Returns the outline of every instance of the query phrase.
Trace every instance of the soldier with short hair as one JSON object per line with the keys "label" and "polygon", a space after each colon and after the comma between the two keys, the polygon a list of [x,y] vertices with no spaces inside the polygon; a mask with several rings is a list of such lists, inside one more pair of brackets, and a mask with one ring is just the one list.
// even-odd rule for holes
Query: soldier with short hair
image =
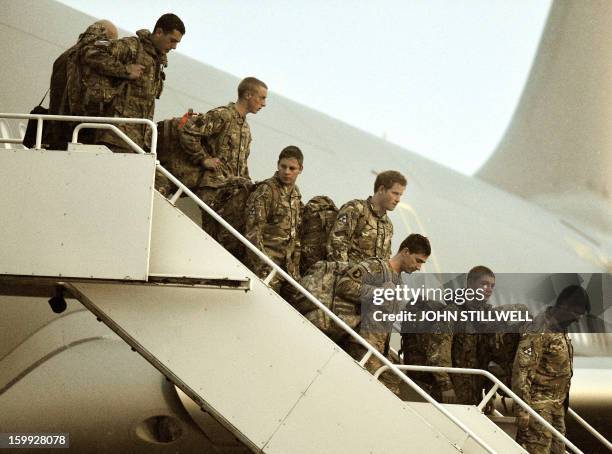
{"label": "soldier with short hair", "polygon": [[[246,206],[246,216],[245,237],[259,249],[295,279],[299,279],[300,249],[300,232],[302,204],[300,191],[296,185],[297,179],[303,169],[303,154],[297,146],[288,146],[283,149],[278,157],[277,170],[274,176],[258,184],[248,200]],[[271,271],[270,267],[260,260],[255,254],[247,252],[247,262],[249,266],[259,277],[264,278]],[[269,285],[276,291],[280,293],[284,281],[277,273]]]}
{"label": "soldier with short hair", "polygon": [[[185,27],[180,18],[171,13],[160,16],[152,31],[144,29],[136,32],[137,36],[122,38],[111,43],[107,40],[97,40],[83,50],[82,62],[88,66],[101,78],[108,78],[113,85],[117,86],[117,93],[104,112],[102,116],[153,119],[155,103],[162,93],[165,76],[163,69],[167,66],[167,54],[170,50],[175,49],[185,33]],[[143,148],[150,148],[150,132],[147,126],[140,124],[120,124],[116,126],[138,145]],[[110,130],[99,130],[96,141],[106,145],[116,152],[133,152],[125,142]]]}
{"label": "soldier with short hair", "polygon": [[397,171],[390,170],[381,173],[377,176],[374,186],[374,194],[365,200],[356,199],[348,202],[341,207],[329,236],[327,246],[327,260],[354,263],[358,263],[370,257],[376,257],[388,260],[391,255],[391,243],[393,232],[393,226],[386,213],[395,209],[403,194],[407,183],[405,177]]}
{"label": "soldier with short hair", "polygon": [[[400,283],[400,276],[402,272],[412,273],[419,270],[426,261],[431,253],[431,248],[428,238],[418,234],[410,234],[401,244],[396,254],[391,259],[384,259],[372,257],[350,267],[338,280],[335,293],[353,306],[354,315],[361,313],[361,303],[372,304],[375,289],[394,288]],[[385,325],[383,330],[380,325],[375,329],[370,328],[371,320],[362,318],[357,332],[377,350],[387,356],[388,352],[391,329],[391,325]],[[367,351],[362,345],[358,343],[351,337],[347,337],[340,345],[356,360],[361,360]],[[381,381],[393,392],[399,396],[401,380],[391,370],[381,374]],[[376,357],[371,357],[366,364],[365,368],[373,374],[383,365]],[[385,310],[394,311],[393,302],[389,302]],[[383,305],[376,307],[383,309]]]}
{"label": "soldier with short hair", "polygon": [[[548,308],[534,319],[531,326],[521,336],[515,356],[512,380],[512,390],[548,422],[561,433],[565,434],[565,414],[568,408],[570,384],[572,375],[573,349],[567,330],[569,326],[590,310],[590,301],[587,292],[579,285],[569,285],[559,295],[554,306]],[[518,429],[516,441],[531,454],[561,454],[565,452],[564,444],[519,406],[515,406],[515,411],[518,421]]]}
{"label": "soldier with short hair", "polygon": [[[232,180],[239,179],[251,181],[248,169],[247,161],[250,153],[251,133],[246,117],[249,113],[254,115],[266,106],[267,86],[264,82],[254,77],[247,77],[241,81],[238,87],[238,100],[211,110],[206,113],[203,120],[204,124],[202,135],[204,147],[202,161],[206,160],[210,163],[204,175],[198,195],[207,205],[212,205],[222,187]],[[217,237],[217,223],[207,213],[202,210],[202,228],[215,238]]]}

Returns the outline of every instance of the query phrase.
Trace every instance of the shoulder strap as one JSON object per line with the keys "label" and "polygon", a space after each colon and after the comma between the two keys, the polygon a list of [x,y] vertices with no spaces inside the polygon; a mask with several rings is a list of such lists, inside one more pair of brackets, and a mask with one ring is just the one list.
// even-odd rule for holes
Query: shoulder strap
{"label": "shoulder strap", "polygon": [[50,86],[45,93],[43,97],[39,103],[38,106],[41,106],[45,99],[49,93],[50,91]]}

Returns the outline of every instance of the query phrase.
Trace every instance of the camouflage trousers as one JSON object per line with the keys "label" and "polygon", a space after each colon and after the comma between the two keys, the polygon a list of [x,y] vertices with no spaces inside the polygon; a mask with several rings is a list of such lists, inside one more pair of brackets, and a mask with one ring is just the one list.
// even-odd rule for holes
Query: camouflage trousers
{"label": "camouflage trousers", "polygon": [[[220,227],[217,221],[216,221],[206,212],[202,209],[200,209],[202,218],[201,221],[202,229],[208,233],[212,237],[216,239]],[[214,201],[215,201],[218,190],[216,188],[204,187],[195,191],[197,196],[206,204],[210,206],[214,205]]]}
{"label": "camouflage trousers", "polygon": [[[531,454],[561,454],[565,453],[565,446],[563,442],[559,440],[548,430],[534,418],[530,416],[528,425],[524,427],[519,426],[516,438],[517,443]],[[534,410],[562,434],[565,434],[565,411],[562,405],[551,405],[541,408],[534,407]]]}
{"label": "camouflage trousers", "polygon": [[[359,334],[369,343],[381,353],[384,353],[385,346],[388,338],[388,333],[359,332]],[[400,378],[391,371],[387,370],[381,374],[380,381],[392,392],[399,397],[400,395],[400,386],[402,382]],[[351,357],[359,362],[367,352],[366,348],[349,338],[340,345]],[[373,374],[384,364],[378,358],[371,356],[366,363],[364,368]]]}

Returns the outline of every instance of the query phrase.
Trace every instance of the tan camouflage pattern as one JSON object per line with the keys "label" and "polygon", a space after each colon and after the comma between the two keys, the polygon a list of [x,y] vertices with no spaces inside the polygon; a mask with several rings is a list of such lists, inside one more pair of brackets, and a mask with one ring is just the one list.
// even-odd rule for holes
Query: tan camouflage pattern
{"label": "tan camouflage pattern", "polygon": [[[336,295],[351,304],[360,310],[361,302],[371,300],[374,289],[389,286],[395,287],[400,281],[400,275],[391,268],[387,259],[369,258],[349,268],[339,279],[336,288]],[[390,332],[374,332],[364,329],[363,323],[358,326],[356,331],[378,351],[389,356],[387,351],[390,338]],[[349,355],[358,361],[366,354],[367,350],[351,338],[345,338],[341,345]],[[401,379],[390,371],[381,374],[381,382],[387,386],[393,393],[399,396]],[[383,365],[381,361],[372,356],[367,362],[365,368],[373,374]]]}
{"label": "tan camouflage pattern", "polygon": [[[301,195],[297,186],[288,186],[283,184],[276,175],[266,180],[258,185],[247,201],[245,213],[246,218],[245,229],[245,237],[273,261],[284,269],[294,278],[299,279],[300,247],[300,232],[302,208]],[[259,277],[264,278],[270,271],[270,267],[266,265],[252,253],[247,253],[247,264]],[[276,274],[270,285],[278,291],[283,280]]]}
{"label": "tan camouflage pattern", "polygon": [[67,95],[67,101],[71,115],[84,115],[99,116],[104,115],[108,107],[121,88],[122,81],[102,75],[85,62],[84,57],[89,47],[95,43],[99,46],[113,47],[117,40],[109,40],[106,35],[104,26],[99,24],[93,24],[79,40],[79,44],[67,65],[67,79],[66,83]]}
{"label": "tan camouflage pattern", "polygon": [[[50,83],[49,115],[89,115],[86,110],[82,109],[84,85],[87,79],[86,75],[92,70],[80,64],[80,55],[83,48],[87,45],[99,40],[106,39],[106,31],[103,25],[95,23],[89,26],[79,37],[76,44],[61,54],[55,61],[53,65]],[[45,141],[50,143],[51,147],[64,149],[66,145],[71,139],[71,134],[74,124],[65,122],[49,122],[46,128]],[[85,131],[80,134],[81,142],[84,135],[91,132]],[[91,115],[100,115],[96,111]]]}
{"label": "tan camouflage pattern", "polygon": [[204,118],[204,128],[202,132],[205,143],[205,158],[214,157],[222,160],[222,165],[216,170],[207,170],[203,182],[204,186],[216,188],[223,186],[229,177],[239,177],[250,179],[247,163],[250,152],[251,135],[250,128],[245,118],[242,117],[236,109],[235,103],[230,103],[226,106],[218,107],[207,112]]}
{"label": "tan camouflage pattern", "polygon": [[372,210],[371,197],[366,200],[353,200],[343,205],[339,210],[338,215],[329,235],[327,246],[327,259],[331,261],[342,261],[352,263],[358,263],[371,257],[376,257],[387,260],[391,257],[391,243],[393,232],[392,223],[386,214],[379,216]]}
{"label": "tan camouflage pattern", "polygon": [[311,266],[318,262],[327,258],[327,252],[326,245],[329,234],[337,216],[338,210],[333,200],[326,196],[315,196],[305,205],[303,217],[301,245],[302,245],[301,263],[300,265],[302,274],[305,274]]}
{"label": "tan camouflage pattern", "polygon": [[[118,117],[153,119],[155,103],[155,99],[159,98],[163,89],[163,81],[165,77],[163,70],[167,65],[167,57],[158,53],[151,40],[151,33],[147,30],[139,30],[136,37],[121,38],[110,43],[106,40],[99,40],[86,47],[83,52],[82,61],[96,72],[101,77],[106,77],[121,85],[118,93],[111,105],[104,115]],[[135,143],[144,148],[150,146],[150,129],[143,125],[118,125],[117,127],[129,136]],[[115,151],[130,151],[123,140],[110,131],[100,130],[96,140],[111,145]],[[142,76],[134,80],[128,80],[128,72],[126,68],[128,64],[139,64],[145,67]]]}
{"label": "tan camouflage pattern", "polygon": [[[309,268],[308,272],[299,280],[300,284],[328,308],[337,315],[352,328],[356,327],[360,320],[355,304],[345,301],[336,294],[336,287],[338,279],[348,269],[348,263],[319,261]],[[334,323],[326,313],[316,307],[300,293],[296,293],[290,303],[312,323],[327,335],[335,341],[345,336],[345,332]]]}
{"label": "tan camouflage pattern", "polygon": [[[159,162],[191,190],[197,190],[203,178],[205,153],[201,143],[204,124],[204,116],[190,111],[183,116],[165,120],[158,123],[158,142],[157,153]],[[159,183],[156,178],[156,186],[157,190],[164,189],[168,193],[172,192],[174,186],[164,177]]]}
{"label": "tan camouflage pattern", "polygon": [[[513,391],[564,434],[565,429],[563,420],[565,413],[564,404],[568,398],[572,374],[573,348],[568,334],[558,327],[549,309],[536,317],[526,333],[522,334],[518,345],[513,369],[512,384]],[[563,444],[553,439],[552,434],[537,423],[533,418],[530,418],[521,409],[516,413],[520,420],[529,422],[520,424],[516,441],[531,453],[564,453]]]}
{"label": "tan camouflage pattern", "polygon": [[[406,333],[402,334],[402,341],[403,363],[409,365],[419,365],[443,367],[452,367],[452,359],[451,355],[452,341],[452,333]],[[420,386],[436,400],[441,400],[441,393],[448,390],[455,389],[449,373],[443,373],[408,372],[408,375]]]}
{"label": "tan camouflage pattern", "polygon": [[[226,221],[242,234],[245,232],[245,206],[254,186],[250,179],[239,177],[231,177],[226,182],[224,186],[220,188],[204,188],[215,192],[215,198],[210,206]],[[216,234],[214,238],[228,251],[241,261],[245,261],[246,248],[236,237],[223,227],[217,224]]]}

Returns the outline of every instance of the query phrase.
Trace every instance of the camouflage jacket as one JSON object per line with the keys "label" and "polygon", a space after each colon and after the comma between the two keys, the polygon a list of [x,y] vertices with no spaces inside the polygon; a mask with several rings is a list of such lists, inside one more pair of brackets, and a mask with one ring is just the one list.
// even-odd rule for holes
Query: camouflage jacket
{"label": "camouflage jacket", "polygon": [[167,167],[169,171],[190,188],[197,188],[204,175],[204,162],[206,154],[202,145],[202,140],[204,129],[204,114],[195,114],[189,111],[182,117],[171,118],[158,123],[158,158],[163,166]]}
{"label": "camouflage jacket", "polygon": [[[54,62],[51,78],[50,91],[49,114],[69,115],[82,113],[75,109],[76,97],[82,90],[82,80],[83,76],[79,70],[81,65],[79,60],[82,49],[98,40],[106,40],[106,30],[104,26],[100,24],[91,24],[79,37],[76,44],[60,55]],[[91,70],[87,67],[84,71]]]}
{"label": "camouflage jacket", "polygon": [[250,179],[247,163],[250,151],[251,135],[249,126],[246,119],[242,117],[236,109],[235,103],[230,103],[226,106],[218,107],[207,112],[204,118],[205,125],[202,133],[205,144],[205,158],[214,157],[221,159],[222,165],[216,170],[209,170],[205,173],[204,182],[205,187],[221,187],[229,177],[241,177]]}
{"label": "camouflage jacket", "polygon": [[385,282],[385,273],[391,283],[398,284],[401,276],[390,267],[388,260],[380,259],[372,257],[350,266],[340,278],[337,283],[336,290],[336,294],[342,298],[349,301],[358,302],[364,297],[370,296],[375,288],[381,287]]}
{"label": "camouflage jacket", "polygon": [[[297,186],[286,186],[275,176],[259,183],[249,198],[246,205],[246,214],[245,237],[250,241],[261,251],[293,276],[299,276],[300,248],[300,230],[302,210],[301,195]],[[258,258],[252,258],[253,265],[252,269],[258,269],[261,262]]]}
{"label": "camouflage jacket", "polygon": [[[395,300],[386,300],[380,305],[373,305],[374,290],[394,286],[400,283],[400,275],[391,268],[388,260],[372,257],[349,267],[337,281],[335,293],[338,298],[357,307],[357,314],[361,313],[361,319],[360,332],[390,333],[392,323],[386,322],[377,322],[373,316],[373,311],[381,311],[388,313],[395,311],[397,304]],[[367,309],[362,312],[362,305]]]}
{"label": "camouflage jacket", "polygon": [[[403,354],[404,364],[410,364],[443,367],[452,367],[452,343],[453,339],[452,328],[452,322],[439,321],[433,322],[427,322],[427,332],[410,332],[410,328],[414,322],[405,321],[402,325],[402,336],[401,349]],[[453,389],[453,383],[449,374],[445,372],[427,374],[419,374],[424,381],[431,385],[435,384],[439,392]],[[418,302],[417,316],[420,311],[424,310],[447,311],[456,311],[455,306],[447,305],[434,301]]]}
{"label": "camouflage jacket", "polygon": [[391,243],[393,232],[393,225],[386,214],[379,216],[373,211],[371,197],[366,200],[352,200],[341,207],[335,222],[330,232],[327,245],[327,259],[331,261],[342,261],[352,263],[358,263],[370,257],[376,257],[387,260],[391,257]]}
{"label": "camouflage jacket", "polygon": [[545,312],[536,317],[526,333],[522,333],[518,346],[514,362],[512,381],[512,389],[520,397],[534,407],[553,406],[560,408],[568,395],[572,374],[573,348],[568,334],[557,325],[548,308]]}
{"label": "camouflage jacket", "polygon": [[[153,119],[154,113],[155,101],[162,93],[165,76],[163,68],[167,66],[167,56],[158,53],[151,39],[151,33],[147,30],[139,30],[136,37],[127,37],[111,42],[107,40],[98,40],[83,50],[82,61],[96,72],[100,77],[112,78],[114,84],[120,84],[117,94],[105,116]],[[150,133],[144,125],[118,125],[119,129],[126,133],[134,142],[141,146],[150,146]],[[130,80],[127,68],[128,64],[139,64],[144,66],[143,75],[137,79]],[[101,135],[100,140],[113,144],[124,145],[123,141],[110,131],[104,131]]]}

